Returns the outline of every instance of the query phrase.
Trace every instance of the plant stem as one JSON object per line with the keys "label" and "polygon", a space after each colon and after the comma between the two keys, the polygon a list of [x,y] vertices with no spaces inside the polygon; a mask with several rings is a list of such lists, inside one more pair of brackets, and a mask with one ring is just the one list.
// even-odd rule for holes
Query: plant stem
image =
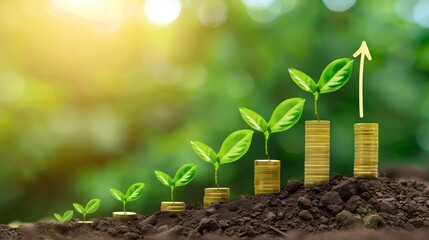
{"label": "plant stem", "polygon": [[171,187],[171,199],[174,203],[173,193],[174,191],[174,187]]}
{"label": "plant stem", "polygon": [[218,171],[219,165],[217,164],[215,164],[215,183],[217,187],[218,188],[219,188],[218,179]]}
{"label": "plant stem", "polygon": [[315,114],[317,118],[318,122],[320,119],[318,113],[317,105],[317,101],[319,97],[319,94],[316,92],[314,95],[315,99],[314,100],[314,108]]}
{"label": "plant stem", "polygon": [[83,214],[83,221],[86,221],[86,214]]}
{"label": "plant stem", "polygon": [[124,214],[126,212],[125,208],[126,204],[125,200],[124,202],[123,200],[123,208]]}
{"label": "plant stem", "polygon": [[264,133],[265,137],[265,153],[267,157],[268,160],[270,160],[270,159],[268,151],[268,141],[270,134],[271,133],[268,132]]}

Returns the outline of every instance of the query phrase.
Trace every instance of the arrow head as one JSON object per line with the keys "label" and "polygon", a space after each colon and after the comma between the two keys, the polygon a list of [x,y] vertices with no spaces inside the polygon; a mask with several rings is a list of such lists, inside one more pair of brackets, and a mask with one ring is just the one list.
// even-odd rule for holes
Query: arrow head
{"label": "arrow head", "polygon": [[354,59],[355,58],[361,54],[362,54],[364,58],[366,56],[367,59],[371,61],[372,60],[372,56],[371,55],[368,47],[366,43],[366,41],[362,41],[361,45],[357,51],[353,54]]}

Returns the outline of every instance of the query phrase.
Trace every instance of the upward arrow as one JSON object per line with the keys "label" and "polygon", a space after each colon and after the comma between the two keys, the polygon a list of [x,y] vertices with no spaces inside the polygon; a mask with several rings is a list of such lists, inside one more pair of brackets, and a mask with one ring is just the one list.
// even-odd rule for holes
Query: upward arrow
{"label": "upward arrow", "polygon": [[364,61],[365,55],[370,62],[372,59],[370,52],[367,45],[365,41],[362,41],[361,45],[357,51],[353,54],[354,59],[355,58],[360,55],[361,55],[360,63],[359,80],[359,112],[360,118],[363,118],[364,113],[363,110],[363,77]]}

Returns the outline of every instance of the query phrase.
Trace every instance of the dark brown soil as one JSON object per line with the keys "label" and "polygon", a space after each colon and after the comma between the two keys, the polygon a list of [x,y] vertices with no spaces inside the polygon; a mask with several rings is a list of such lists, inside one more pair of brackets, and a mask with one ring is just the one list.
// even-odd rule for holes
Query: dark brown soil
{"label": "dark brown soil", "polygon": [[109,218],[95,220],[93,224],[83,225],[72,221],[64,224],[52,223],[25,224],[15,229],[0,224],[0,238],[7,239],[145,239],[221,239],[273,239],[408,239],[427,239],[429,235],[429,184],[422,180],[381,177],[375,180],[361,180],[343,176],[334,176],[328,184],[316,186],[305,190],[301,181],[289,180],[281,193],[271,196],[243,196],[238,200],[232,202],[215,204],[204,210],[200,205],[189,206],[183,215],[174,215],[158,212],[150,216],[142,216],[133,221],[125,222],[114,221]]}

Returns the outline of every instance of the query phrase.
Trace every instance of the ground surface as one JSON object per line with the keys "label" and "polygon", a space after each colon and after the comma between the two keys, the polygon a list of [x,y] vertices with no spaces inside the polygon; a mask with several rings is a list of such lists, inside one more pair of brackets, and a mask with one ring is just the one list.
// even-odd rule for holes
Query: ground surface
{"label": "ground surface", "polygon": [[127,222],[114,221],[109,218],[95,220],[93,224],[82,225],[72,221],[64,224],[44,223],[22,225],[18,228],[11,228],[5,225],[0,225],[0,238],[7,239],[192,239],[223,239],[236,239],[331,239],[429,239],[429,183],[422,180],[384,177],[374,180],[360,180],[350,177],[336,176],[330,179],[330,183],[305,189],[301,181],[289,180],[279,194],[271,196],[244,196],[240,199],[232,202],[215,204],[206,209],[191,205],[183,215],[173,215],[159,212],[149,216],[142,216],[135,220]]}

